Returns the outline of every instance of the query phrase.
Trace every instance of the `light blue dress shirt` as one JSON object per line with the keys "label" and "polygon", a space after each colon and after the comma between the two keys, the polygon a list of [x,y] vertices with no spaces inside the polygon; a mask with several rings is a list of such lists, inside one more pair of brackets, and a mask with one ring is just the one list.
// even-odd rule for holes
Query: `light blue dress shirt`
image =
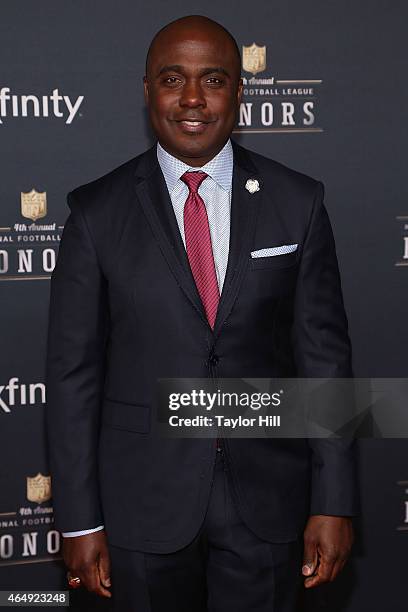
{"label": "light blue dress shirt", "polygon": [[189,191],[187,185],[179,178],[186,172],[199,170],[209,175],[201,184],[198,191],[205,204],[208,218],[214,259],[218,285],[221,293],[225,277],[228,260],[230,229],[230,219],[233,165],[233,151],[231,142],[229,139],[221,151],[211,160],[201,168],[189,166],[165,151],[161,145],[157,143],[157,157],[166,182],[182,239],[185,247],[184,220],[184,207]]}
{"label": "light blue dress shirt", "polygon": [[[229,139],[221,151],[211,160],[202,167],[191,167],[170,154],[158,143],[157,148],[157,158],[164,176],[171,200],[182,239],[185,247],[184,218],[184,207],[189,191],[187,185],[179,178],[186,172],[200,170],[209,175],[201,184],[198,191],[205,204],[208,218],[216,273],[220,292],[222,292],[228,260],[230,232],[231,200],[232,190],[233,158],[233,151],[231,142]],[[61,533],[65,537],[76,537],[96,532],[105,529],[103,525],[91,529]]]}

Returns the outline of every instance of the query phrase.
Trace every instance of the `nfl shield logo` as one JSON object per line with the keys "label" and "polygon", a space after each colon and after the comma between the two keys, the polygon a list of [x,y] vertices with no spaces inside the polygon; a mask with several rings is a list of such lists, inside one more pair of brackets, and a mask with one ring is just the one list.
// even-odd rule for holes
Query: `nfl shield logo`
{"label": "nfl shield logo", "polygon": [[51,499],[51,476],[43,476],[40,472],[34,477],[27,477],[27,499],[32,502],[40,504]]}
{"label": "nfl shield logo", "polygon": [[44,217],[47,213],[47,209],[46,192],[37,192],[34,188],[28,193],[21,192],[21,215],[27,218],[32,219],[34,222],[38,219]]}
{"label": "nfl shield logo", "polygon": [[242,65],[244,70],[253,74],[254,75],[265,70],[266,68],[266,46],[261,47],[254,43],[250,46],[243,46]]}

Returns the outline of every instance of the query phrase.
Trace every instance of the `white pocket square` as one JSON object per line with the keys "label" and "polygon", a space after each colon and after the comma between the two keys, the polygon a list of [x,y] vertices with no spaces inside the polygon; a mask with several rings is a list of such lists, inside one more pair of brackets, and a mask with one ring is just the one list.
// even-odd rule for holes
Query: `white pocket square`
{"label": "white pocket square", "polygon": [[251,258],[257,258],[275,256],[291,253],[297,251],[298,244],[292,244],[290,245],[284,245],[276,247],[266,248],[258,250],[251,252]]}

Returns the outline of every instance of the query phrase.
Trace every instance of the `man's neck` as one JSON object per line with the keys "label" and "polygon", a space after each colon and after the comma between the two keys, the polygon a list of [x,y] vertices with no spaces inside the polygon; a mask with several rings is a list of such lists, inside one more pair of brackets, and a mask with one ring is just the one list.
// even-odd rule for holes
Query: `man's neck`
{"label": "man's neck", "polygon": [[206,156],[200,157],[186,157],[174,151],[169,150],[168,148],[159,141],[160,146],[170,155],[179,160],[190,167],[201,168],[217,156],[222,150],[224,148],[227,141],[215,152]]}

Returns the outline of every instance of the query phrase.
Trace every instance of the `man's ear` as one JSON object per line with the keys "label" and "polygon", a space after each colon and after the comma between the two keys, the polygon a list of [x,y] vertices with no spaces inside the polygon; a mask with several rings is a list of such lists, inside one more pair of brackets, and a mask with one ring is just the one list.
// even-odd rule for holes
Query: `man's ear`
{"label": "man's ear", "polygon": [[241,77],[239,80],[238,86],[237,97],[238,106],[241,102],[243,91],[243,81]]}
{"label": "man's ear", "polygon": [[148,81],[146,76],[143,77],[144,96],[146,104],[148,104],[149,100],[148,83]]}

